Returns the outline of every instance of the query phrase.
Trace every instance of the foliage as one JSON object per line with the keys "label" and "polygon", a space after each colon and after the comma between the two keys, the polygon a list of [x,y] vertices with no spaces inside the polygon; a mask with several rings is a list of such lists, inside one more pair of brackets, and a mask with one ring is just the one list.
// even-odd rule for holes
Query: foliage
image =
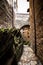
{"label": "foliage", "polygon": [[16,29],[12,31],[11,31],[13,38],[14,36],[14,41],[13,45],[15,46],[15,52],[14,52],[16,56],[16,60],[18,61],[19,60],[23,50],[23,39],[21,35],[20,30],[18,28],[16,31]]}
{"label": "foliage", "polygon": [[[14,51],[14,54],[15,54],[17,61],[18,61],[19,58],[19,59],[23,51],[23,46],[24,44],[29,44],[29,42],[26,42],[26,41],[24,42],[23,38],[22,37],[19,29],[15,29],[14,27],[13,29],[3,29],[4,28],[0,29],[0,57],[4,55],[6,51],[8,51],[9,48],[14,46],[14,48],[13,48],[15,51]],[[7,50],[5,51],[5,50]]]}
{"label": "foliage", "polygon": [[24,45],[26,45],[30,46],[32,44],[28,41],[24,41]]}
{"label": "foliage", "polygon": [[[0,29],[0,57],[2,57],[8,50],[9,49],[11,48],[9,47],[13,47],[14,44],[15,49],[14,54],[16,55],[16,59],[20,57],[19,56],[21,52],[23,44],[23,40],[21,34],[20,35],[20,30],[16,29],[18,30],[14,29],[2,29],[4,28]],[[12,50],[13,50],[14,49],[12,49]],[[5,52],[5,50],[6,50],[6,51]]]}
{"label": "foliage", "polygon": [[13,38],[11,34],[10,34],[8,29],[0,29],[0,57],[2,57],[10,48],[11,46],[12,48]]}

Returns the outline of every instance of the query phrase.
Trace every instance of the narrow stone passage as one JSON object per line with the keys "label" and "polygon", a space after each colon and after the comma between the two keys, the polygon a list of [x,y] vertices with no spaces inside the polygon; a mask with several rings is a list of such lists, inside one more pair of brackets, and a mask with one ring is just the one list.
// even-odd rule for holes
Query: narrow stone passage
{"label": "narrow stone passage", "polygon": [[27,46],[29,45],[24,45],[23,53],[19,62],[18,61],[18,65],[43,65],[41,63],[35,55],[34,51],[29,47]]}

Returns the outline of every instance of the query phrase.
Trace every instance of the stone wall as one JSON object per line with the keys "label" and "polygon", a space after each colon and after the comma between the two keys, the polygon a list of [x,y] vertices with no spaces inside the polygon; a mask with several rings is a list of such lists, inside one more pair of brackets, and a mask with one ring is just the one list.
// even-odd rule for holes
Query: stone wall
{"label": "stone wall", "polygon": [[2,27],[7,28],[11,27],[10,28],[13,26],[12,25],[12,7],[8,4],[7,0],[0,0],[0,28],[4,28]]}
{"label": "stone wall", "polygon": [[[42,0],[30,0],[30,27],[32,28],[30,29],[30,40],[33,47],[35,49],[34,47],[36,47],[36,50],[35,50],[38,57],[39,57],[43,64],[43,1]],[[36,39],[35,36],[36,36]],[[36,27],[34,28],[34,27]],[[35,44],[35,43],[37,43]],[[35,22],[35,23],[34,23]],[[35,46],[36,45],[36,46]]]}
{"label": "stone wall", "polygon": [[35,17],[36,29],[36,42],[37,54],[43,63],[43,1],[41,0],[34,0],[35,13]]}
{"label": "stone wall", "polygon": [[33,0],[30,0],[30,41],[32,49],[35,51],[35,34],[34,31],[35,33],[34,26],[34,13],[33,9],[34,11],[33,4]]}

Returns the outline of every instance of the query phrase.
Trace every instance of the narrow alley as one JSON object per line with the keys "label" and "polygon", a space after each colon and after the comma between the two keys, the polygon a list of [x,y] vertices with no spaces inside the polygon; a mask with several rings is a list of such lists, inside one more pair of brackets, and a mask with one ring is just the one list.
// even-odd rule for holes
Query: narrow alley
{"label": "narrow alley", "polygon": [[0,0],[0,65],[43,65],[43,1],[39,0]]}

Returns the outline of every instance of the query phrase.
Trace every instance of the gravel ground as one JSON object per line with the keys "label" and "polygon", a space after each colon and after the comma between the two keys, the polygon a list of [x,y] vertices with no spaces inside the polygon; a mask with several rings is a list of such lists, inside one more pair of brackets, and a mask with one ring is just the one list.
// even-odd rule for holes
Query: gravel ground
{"label": "gravel ground", "polygon": [[27,46],[29,45],[24,45],[23,53],[21,57],[19,63],[18,61],[18,65],[43,65],[41,63],[35,55],[35,54],[31,48],[29,47]]}

